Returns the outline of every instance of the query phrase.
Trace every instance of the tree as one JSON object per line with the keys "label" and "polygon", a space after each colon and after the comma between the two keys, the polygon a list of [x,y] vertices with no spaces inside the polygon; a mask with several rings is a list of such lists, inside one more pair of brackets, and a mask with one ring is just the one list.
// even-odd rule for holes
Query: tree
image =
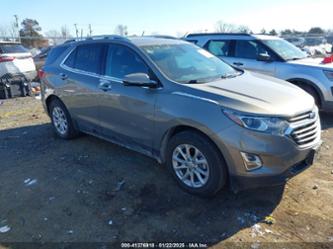
{"label": "tree", "polygon": [[238,29],[240,33],[245,33],[249,34],[252,33],[252,32],[249,27],[248,27],[244,25],[240,25],[239,27],[238,25]]}
{"label": "tree", "polygon": [[2,25],[0,27],[0,37],[2,38],[6,38],[8,35],[8,28],[6,26]]}
{"label": "tree", "polygon": [[225,22],[221,20],[217,22],[215,26],[215,31],[221,33],[238,33],[236,32],[245,33],[251,33],[251,31],[247,26],[243,25],[237,25]]}
{"label": "tree", "polygon": [[269,33],[269,35],[276,36],[278,35],[275,29],[272,29]]}
{"label": "tree", "polygon": [[46,38],[55,38],[57,39],[62,37],[61,33],[59,31],[55,30],[50,30],[46,32],[45,33]]}
{"label": "tree", "polygon": [[266,33],[266,31],[263,27],[260,32],[261,34],[265,35]]}
{"label": "tree", "polygon": [[281,35],[291,35],[292,33],[292,31],[290,29],[286,29],[281,31]]}
{"label": "tree", "polygon": [[115,34],[121,35],[122,36],[126,36],[128,35],[127,26],[125,25],[120,24],[116,26],[115,30]]}
{"label": "tree", "polygon": [[312,27],[309,31],[308,33],[311,34],[324,34],[325,32],[322,28],[318,27]]}
{"label": "tree", "polygon": [[63,25],[61,28],[61,35],[63,39],[67,40],[67,39],[72,37],[68,28],[66,25]]}
{"label": "tree", "polygon": [[20,31],[21,41],[24,46],[31,47],[36,43],[38,43],[38,40],[42,40],[42,36],[39,32],[42,30],[37,20],[27,18],[23,20],[21,24],[22,28]]}

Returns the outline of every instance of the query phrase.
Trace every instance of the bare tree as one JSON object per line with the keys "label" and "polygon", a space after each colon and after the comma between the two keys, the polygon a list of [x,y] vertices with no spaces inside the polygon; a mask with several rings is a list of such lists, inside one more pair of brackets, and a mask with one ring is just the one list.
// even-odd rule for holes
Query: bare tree
{"label": "bare tree", "polygon": [[62,37],[61,33],[59,31],[55,30],[50,30],[46,32],[45,31],[45,36],[48,38],[53,38],[57,39]]}
{"label": "bare tree", "polygon": [[66,40],[67,39],[72,37],[68,28],[66,25],[63,25],[61,28],[61,34],[62,38]]}
{"label": "bare tree", "polygon": [[221,33],[235,33],[239,32],[244,33],[251,33],[251,31],[247,26],[243,25],[237,25],[225,22],[221,20],[217,22],[215,26],[215,31]]}
{"label": "bare tree", "polygon": [[250,33],[252,32],[248,26],[243,25],[239,25],[238,28],[238,32],[243,33],[251,34]]}
{"label": "bare tree", "polygon": [[224,22],[224,21],[221,20],[216,23],[216,31],[222,33],[229,33],[236,32],[235,29],[236,31],[236,26],[232,24]]}
{"label": "bare tree", "polygon": [[0,28],[0,37],[4,38],[8,36],[8,27],[4,25],[1,25]]}
{"label": "bare tree", "polygon": [[115,29],[115,33],[119,35],[124,36],[128,35],[127,26],[125,25],[120,24],[118,25],[117,25]]}
{"label": "bare tree", "polygon": [[15,22],[12,22],[8,28],[8,32],[11,37],[13,38],[18,37],[19,33],[18,32],[18,27],[17,27]]}

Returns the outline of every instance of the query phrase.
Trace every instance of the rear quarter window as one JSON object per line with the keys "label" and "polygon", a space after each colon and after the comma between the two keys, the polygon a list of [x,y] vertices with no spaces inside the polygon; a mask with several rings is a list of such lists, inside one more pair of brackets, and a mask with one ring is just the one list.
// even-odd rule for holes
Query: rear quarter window
{"label": "rear quarter window", "polygon": [[45,65],[48,65],[54,63],[57,59],[68,47],[69,46],[62,46],[58,47],[52,48],[48,54],[47,58],[46,59]]}
{"label": "rear quarter window", "polygon": [[0,44],[0,53],[25,53],[29,51],[21,45],[19,44]]}

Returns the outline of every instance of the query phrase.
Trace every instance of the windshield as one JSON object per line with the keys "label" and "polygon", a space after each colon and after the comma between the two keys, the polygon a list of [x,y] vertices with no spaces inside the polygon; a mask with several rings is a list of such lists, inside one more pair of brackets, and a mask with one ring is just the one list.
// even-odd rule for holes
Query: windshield
{"label": "windshield", "polygon": [[292,60],[306,58],[307,56],[307,54],[292,44],[284,40],[274,39],[272,40],[262,40],[262,42],[270,48],[285,60]]}
{"label": "windshield", "polygon": [[236,70],[213,55],[206,51],[190,43],[182,43],[180,44],[167,44],[143,46],[141,47],[144,51],[157,65],[162,72],[171,80],[181,83],[202,83],[212,81],[217,79],[236,76],[240,74],[240,72]]}

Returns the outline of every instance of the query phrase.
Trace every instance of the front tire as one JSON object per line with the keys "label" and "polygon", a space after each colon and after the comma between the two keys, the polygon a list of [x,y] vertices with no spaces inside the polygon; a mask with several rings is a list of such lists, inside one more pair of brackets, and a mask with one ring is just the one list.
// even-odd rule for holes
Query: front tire
{"label": "front tire", "polygon": [[222,156],[214,144],[206,137],[198,132],[188,131],[184,131],[172,137],[168,143],[166,155],[166,164],[177,182],[181,187],[189,193],[205,197],[209,197],[213,196],[226,184],[227,174],[226,165]]}
{"label": "front tire", "polygon": [[63,103],[60,100],[56,99],[50,103],[50,115],[53,127],[56,134],[60,137],[64,139],[71,139],[77,137],[79,134],[79,130],[75,127],[72,119],[67,109]]}

